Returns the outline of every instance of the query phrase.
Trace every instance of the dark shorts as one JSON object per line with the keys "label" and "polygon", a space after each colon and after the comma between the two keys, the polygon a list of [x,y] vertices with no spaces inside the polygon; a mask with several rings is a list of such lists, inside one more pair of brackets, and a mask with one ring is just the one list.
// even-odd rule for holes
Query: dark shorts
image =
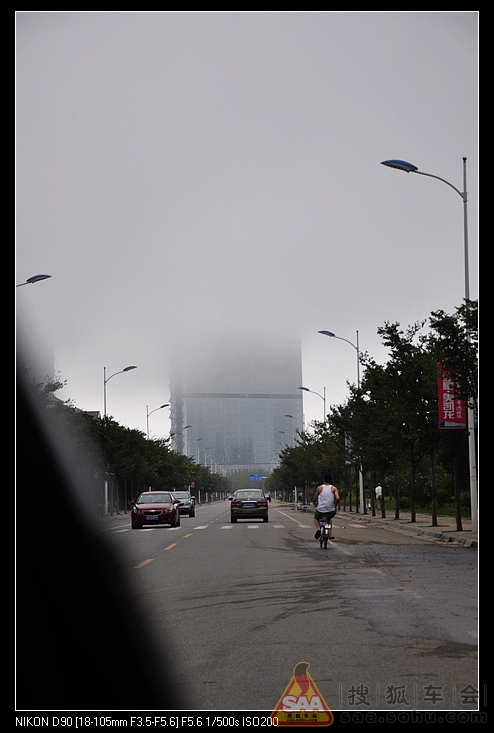
{"label": "dark shorts", "polygon": [[321,513],[316,507],[315,514],[316,519],[320,520],[324,518],[325,520],[329,520],[333,518],[334,517],[336,513],[336,509],[330,512],[322,513]]}

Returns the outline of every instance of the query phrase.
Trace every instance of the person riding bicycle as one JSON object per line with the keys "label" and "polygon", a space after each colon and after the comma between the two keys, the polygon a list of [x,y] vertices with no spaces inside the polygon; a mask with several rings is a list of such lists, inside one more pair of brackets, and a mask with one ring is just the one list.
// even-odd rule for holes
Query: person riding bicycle
{"label": "person riding bicycle", "polygon": [[317,540],[321,536],[320,525],[320,521],[323,517],[330,523],[330,539],[334,539],[332,532],[332,520],[336,513],[336,510],[340,500],[338,490],[332,483],[332,477],[329,475],[325,475],[323,484],[317,487],[316,492],[312,501],[316,509],[314,515],[314,522],[316,529],[315,537]]}

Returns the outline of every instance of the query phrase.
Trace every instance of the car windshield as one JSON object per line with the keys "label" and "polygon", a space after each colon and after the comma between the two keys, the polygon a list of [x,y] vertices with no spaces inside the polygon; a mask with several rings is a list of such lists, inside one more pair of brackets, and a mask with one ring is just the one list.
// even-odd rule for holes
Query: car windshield
{"label": "car windshield", "polygon": [[262,492],[258,491],[248,490],[243,491],[236,491],[235,498],[239,500],[258,500],[263,497]]}
{"label": "car windshield", "polygon": [[176,498],[182,499],[183,498],[187,499],[189,496],[188,492],[184,491],[175,491],[174,493],[173,491],[173,496]]}
{"label": "car windshield", "polygon": [[172,503],[174,498],[168,493],[147,493],[140,496],[137,502],[138,504],[163,503]]}

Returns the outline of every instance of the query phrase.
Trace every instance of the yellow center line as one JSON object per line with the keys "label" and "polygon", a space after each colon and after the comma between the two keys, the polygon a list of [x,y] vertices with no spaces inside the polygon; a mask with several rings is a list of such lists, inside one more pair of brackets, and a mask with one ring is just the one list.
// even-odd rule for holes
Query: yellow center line
{"label": "yellow center line", "polygon": [[183,538],[191,537],[192,535],[192,533],[190,533],[188,534],[183,536]]}
{"label": "yellow center line", "polygon": [[172,549],[177,543],[172,543],[172,544],[168,546],[165,548],[164,549],[165,551],[168,550]]}
{"label": "yellow center line", "polygon": [[136,566],[135,567],[136,569],[141,568],[145,566],[153,561],[153,559],[148,559]]}

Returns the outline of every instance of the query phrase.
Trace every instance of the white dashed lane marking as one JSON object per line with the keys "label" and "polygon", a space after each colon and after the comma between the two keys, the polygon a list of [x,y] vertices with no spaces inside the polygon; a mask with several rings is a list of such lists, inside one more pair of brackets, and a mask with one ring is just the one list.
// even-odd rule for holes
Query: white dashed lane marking
{"label": "white dashed lane marking", "polygon": [[[180,527],[144,527],[142,530],[143,533],[155,531],[161,531],[164,529],[168,531],[176,531],[184,528]],[[284,529],[286,525],[276,524],[270,524],[269,526],[274,529]],[[113,531],[116,533],[121,533],[130,531],[131,527],[128,527],[123,529],[114,529]],[[225,529],[229,530],[234,528],[236,524],[230,524],[228,525],[222,525],[219,529]],[[258,529],[261,524],[249,524],[245,523],[249,529]],[[206,529],[210,525],[203,525],[192,528],[195,530],[202,530]]]}

